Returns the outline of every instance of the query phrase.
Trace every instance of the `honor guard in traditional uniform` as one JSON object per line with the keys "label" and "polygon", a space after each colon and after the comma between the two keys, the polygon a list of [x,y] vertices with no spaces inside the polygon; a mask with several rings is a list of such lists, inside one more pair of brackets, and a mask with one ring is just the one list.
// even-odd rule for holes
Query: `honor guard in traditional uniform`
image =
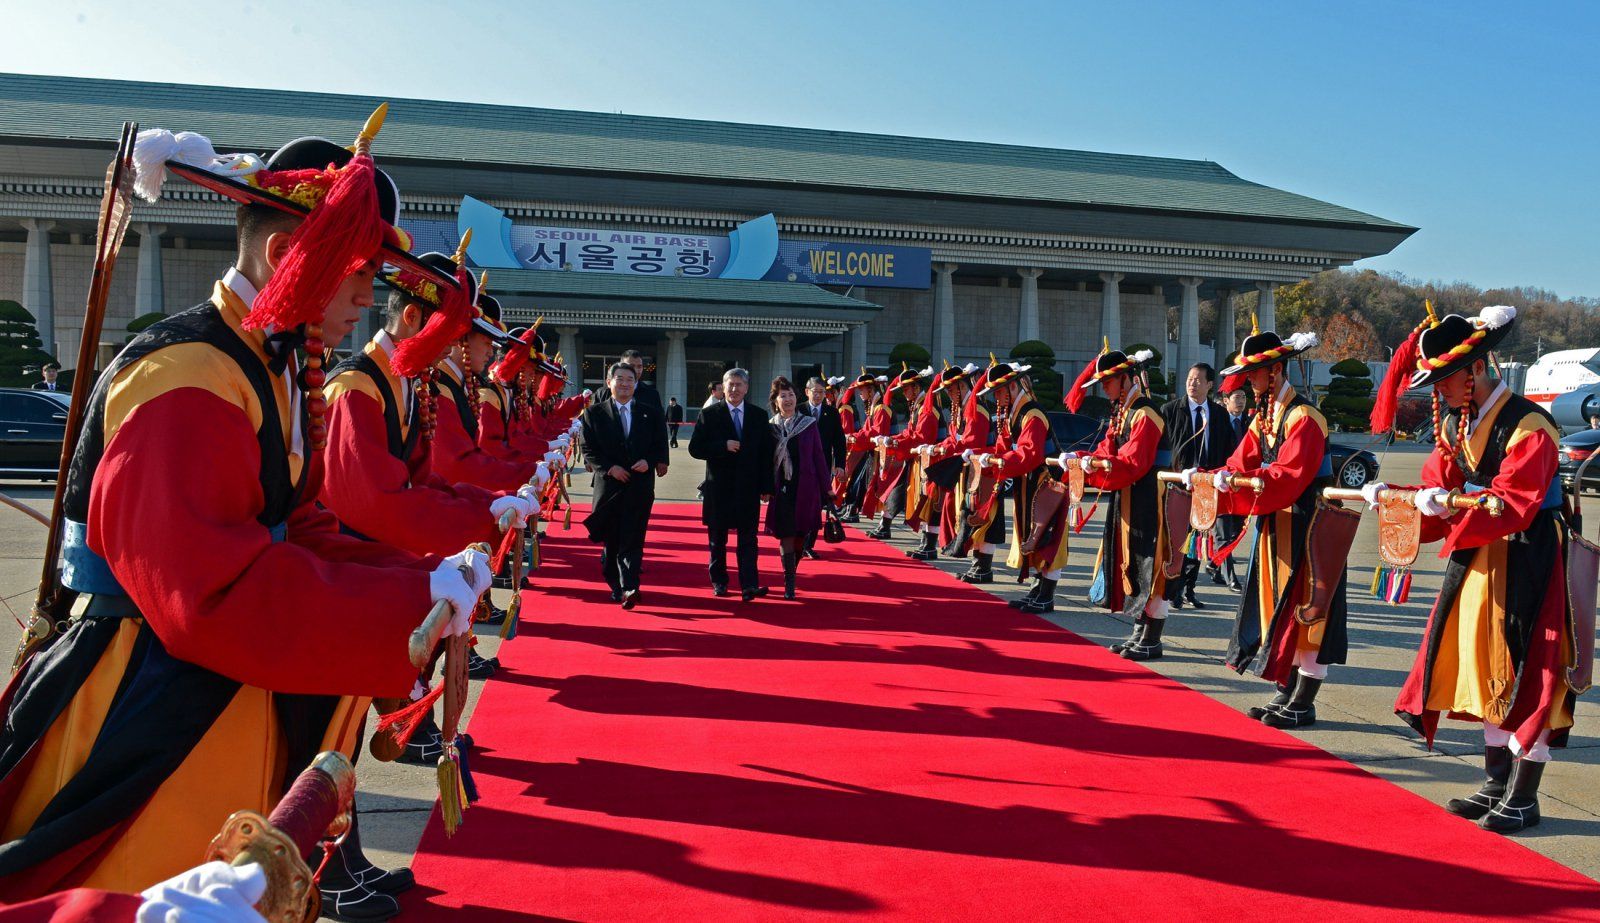
{"label": "honor guard in traditional uniform", "polygon": [[368,696],[404,696],[417,678],[407,643],[434,602],[447,601],[454,614],[450,630],[460,634],[489,580],[484,556],[468,550],[441,561],[342,534],[317,503],[327,436],[323,357],[371,304],[374,278],[385,261],[428,273],[408,252],[409,238],[396,226],[399,193],[368,153],[382,109],[351,149],[314,137],[291,142],[266,159],[247,154],[218,155],[203,136],[142,131],[131,155],[139,194],[154,202],[169,171],[238,202],[238,258],[201,305],[156,323],[133,340],[98,378],[65,485],[62,585],[77,595],[74,617],[62,633],[39,636],[5,695],[0,757],[0,902],[75,886],[137,891],[193,866],[196,850],[240,807],[268,814],[296,771],[323,749],[352,752]]}
{"label": "honor guard in traditional uniform", "polygon": [[[497,346],[508,337],[498,319],[498,302],[480,292],[471,325],[438,365],[434,377],[442,398],[436,405],[434,432],[434,467],[445,480],[470,483],[496,491],[517,491],[533,476],[541,458],[498,458],[480,446],[480,382]],[[485,305],[495,316],[484,313]]]}
{"label": "honor guard in traditional uniform", "polygon": [[[846,442],[848,450],[844,489],[838,501],[843,509],[842,521],[857,522],[861,515],[873,515],[866,507],[870,500],[870,489],[877,469],[877,454],[875,450],[874,437],[888,434],[892,416],[883,395],[883,387],[888,381],[887,376],[874,376],[863,368],[862,373],[844,391],[845,406],[841,408],[841,416],[848,408],[854,428],[846,427]],[[859,392],[864,409],[859,418],[855,415],[852,394]]]}
{"label": "honor guard in traditional uniform", "polygon": [[[1088,390],[1098,383],[1113,406],[1102,442],[1079,462],[1094,460],[1084,471],[1084,482],[1107,498],[1108,505],[1093,585],[1104,587],[1101,594],[1091,593],[1091,600],[1133,619],[1133,634],[1111,649],[1132,660],[1153,660],[1163,656],[1162,637],[1169,605],[1163,595],[1165,579],[1164,554],[1166,548],[1157,471],[1171,461],[1164,418],[1143,387],[1141,372],[1154,355],[1146,349],[1131,354],[1109,349],[1093,360],[1067,397],[1069,410],[1076,412]],[[1077,455],[1063,452],[1060,463],[1064,471]]]}
{"label": "honor guard in traditional uniform", "polygon": [[[1490,354],[1512,329],[1516,309],[1495,305],[1470,318],[1455,313],[1423,324],[1395,354],[1395,367],[1413,355],[1415,375],[1395,387],[1432,388],[1437,439],[1412,502],[1423,517],[1421,541],[1443,541],[1444,577],[1416,658],[1396,702],[1396,712],[1432,744],[1441,716],[1482,723],[1485,741],[1485,781],[1475,793],[1447,802],[1447,810],[1503,834],[1539,824],[1538,788],[1553,747],[1564,747],[1573,724],[1576,691],[1587,687],[1592,671],[1595,606],[1593,569],[1571,595],[1566,567],[1575,542],[1594,552],[1570,527],[1558,466],[1559,428],[1545,411],[1490,375]],[[1452,506],[1452,493],[1498,498],[1498,508]],[[1584,600],[1583,611],[1574,611],[1571,599]]]}
{"label": "honor guard in traditional uniform", "polygon": [[[937,412],[922,401],[924,383],[934,375],[931,367],[914,372],[907,365],[888,387],[889,394],[899,393],[908,405],[907,425],[900,432],[875,436],[873,440],[878,456],[879,467],[869,491],[876,498],[880,517],[879,528],[866,534],[870,537],[884,539],[891,537],[893,520],[910,506],[908,492],[916,486],[913,482],[917,480],[912,449],[936,440],[938,423]],[[882,406],[892,415],[887,398]]]}
{"label": "honor guard in traditional uniform", "polygon": [[1275,683],[1279,693],[1267,704],[1247,713],[1273,727],[1296,728],[1315,723],[1314,702],[1331,664],[1344,664],[1347,652],[1345,590],[1342,561],[1336,562],[1335,590],[1323,616],[1310,624],[1301,623],[1299,608],[1309,601],[1313,582],[1308,539],[1322,488],[1333,482],[1325,416],[1287,382],[1287,361],[1318,343],[1314,333],[1296,333],[1285,342],[1276,333],[1255,331],[1242,342],[1236,364],[1223,372],[1224,376],[1240,375],[1254,392],[1257,410],[1250,427],[1223,470],[1212,473],[1190,468],[1181,473],[1186,486],[1198,477],[1210,478],[1216,489],[1218,512],[1254,517],[1256,545],[1225,660],[1238,673],[1251,672]]}
{"label": "honor guard in traditional uniform", "polygon": [[[1049,421],[1033,394],[1029,372],[1031,365],[997,361],[985,372],[986,383],[978,397],[994,395],[997,438],[992,451],[964,450],[963,456],[969,460],[968,480],[991,481],[997,493],[998,484],[1010,480],[1013,515],[1008,565],[1019,570],[1019,583],[1027,578],[1031,565],[1021,547],[1032,528],[1032,503],[1038,483],[1046,475],[1042,469],[1054,443]],[[998,543],[1005,540],[1006,530],[1001,498],[991,495],[988,500],[987,525],[974,529],[973,566],[958,578],[969,583],[993,583],[992,560]],[[981,516],[979,509],[969,509],[968,518]]]}
{"label": "honor guard in traditional uniform", "polygon": [[963,367],[948,366],[936,376],[929,389],[930,403],[934,395],[943,395],[948,405],[948,425],[943,439],[921,445],[914,450],[920,456],[922,489],[918,508],[913,511],[920,525],[921,545],[906,553],[917,560],[935,560],[938,556],[938,549],[953,537],[958,515],[956,510],[957,490],[964,466],[962,453],[968,449],[979,449],[987,445],[989,430],[988,410],[974,398],[973,375],[979,371],[975,364],[969,363]]}

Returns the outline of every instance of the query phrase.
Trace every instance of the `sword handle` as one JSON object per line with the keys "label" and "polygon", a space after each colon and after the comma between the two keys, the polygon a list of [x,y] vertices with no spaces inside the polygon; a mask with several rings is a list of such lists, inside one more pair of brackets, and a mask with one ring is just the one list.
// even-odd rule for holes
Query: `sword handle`
{"label": "sword handle", "polygon": [[[1456,510],[1482,509],[1493,517],[1502,516],[1504,509],[1504,499],[1486,491],[1469,493],[1457,489],[1450,492],[1443,503],[1446,507]],[[1343,501],[1365,501],[1360,490],[1344,488],[1330,487],[1324,489],[1322,494],[1325,499]],[[1393,488],[1385,488],[1378,491],[1378,499],[1385,501],[1397,498],[1408,499],[1415,496],[1416,490]]]}
{"label": "sword handle", "polygon": [[301,773],[268,818],[270,824],[285,835],[306,855],[333,829],[338,828],[336,835],[348,828],[350,811],[356,781],[353,766],[349,759],[337,751],[325,751],[317,756],[306,770]]}

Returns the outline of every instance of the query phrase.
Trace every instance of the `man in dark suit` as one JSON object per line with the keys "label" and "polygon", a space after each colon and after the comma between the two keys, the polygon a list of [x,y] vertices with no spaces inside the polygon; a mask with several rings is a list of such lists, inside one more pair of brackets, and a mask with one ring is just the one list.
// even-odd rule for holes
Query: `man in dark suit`
{"label": "man in dark suit", "polygon": [[706,479],[703,485],[702,521],[708,528],[710,556],[709,572],[715,596],[726,596],[728,580],[726,561],[728,531],[737,531],[737,561],[742,598],[747,602],[768,592],[759,582],[758,557],[758,532],[762,500],[771,496],[774,481],[773,460],[774,442],[766,410],[751,406],[747,399],[750,378],[745,370],[736,368],[724,373],[725,402],[703,409],[693,431],[689,448],[690,456],[706,461]]}
{"label": "man in dark suit", "polygon": [[49,362],[44,365],[41,372],[42,380],[31,385],[32,390],[53,391],[59,391],[57,379],[60,368],[59,363]]}
{"label": "man in dark suit", "polygon": [[612,598],[628,610],[636,607],[639,597],[639,575],[645,536],[654,500],[654,484],[657,474],[666,470],[668,452],[661,410],[635,398],[636,376],[631,365],[620,361],[610,368],[607,381],[611,399],[591,404],[582,417],[583,444],[586,463],[596,474],[592,510],[585,523],[592,541],[604,544],[601,562],[605,579],[612,591]]}
{"label": "man in dark suit", "polygon": [[[1215,383],[1215,370],[1207,363],[1197,363],[1188,370],[1184,394],[1163,406],[1162,412],[1169,441],[1172,446],[1172,468],[1180,471],[1189,468],[1212,469],[1223,466],[1233,449],[1227,412],[1209,398]],[[1195,596],[1194,589],[1200,563],[1193,557],[1186,557],[1180,579],[1168,583],[1167,598],[1175,609],[1187,604],[1198,609],[1204,607]]]}
{"label": "man in dark suit", "polygon": [[[1240,388],[1223,396],[1228,424],[1228,444],[1227,455],[1231,457],[1232,453],[1242,441],[1251,423],[1251,417],[1248,411],[1246,389]],[[1219,515],[1217,526],[1218,545],[1224,545],[1231,542],[1246,527],[1245,517],[1237,515]],[[1213,573],[1214,582],[1224,584],[1223,575],[1226,574],[1226,585],[1232,590],[1241,591],[1242,587],[1236,574],[1234,557],[1231,553],[1226,559],[1222,569]]]}
{"label": "man in dark suit", "polygon": [[[817,419],[828,469],[834,478],[843,477],[848,449],[839,412],[836,406],[827,400],[827,382],[820,377],[812,376],[806,386],[808,401],[800,405],[799,412]],[[806,536],[801,552],[808,558],[816,558],[815,547],[817,532],[813,531]]]}
{"label": "man in dark suit", "polygon": [[679,430],[684,421],[684,407],[678,402],[676,397],[670,397],[666,410],[666,418],[670,447],[677,448],[679,444],[678,439]]}

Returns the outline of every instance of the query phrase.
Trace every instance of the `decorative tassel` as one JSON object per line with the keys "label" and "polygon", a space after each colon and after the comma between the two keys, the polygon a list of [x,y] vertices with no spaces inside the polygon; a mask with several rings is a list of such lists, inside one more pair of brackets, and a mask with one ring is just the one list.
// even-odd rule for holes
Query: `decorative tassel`
{"label": "decorative tassel", "polygon": [[1248,384],[1245,372],[1239,372],[1225,377],[1222,382],[1219,389],[1219,394],[1226,395],[1245,388]]}
{"label": "decorative tassel", "polygon": [[384,224],[379,212],[374,164],[370,156],[360,154],[338,170],[327,194],[290,236],[288,251],[242,321],[244,329],[291,330],[307,323],[321,323],[328,303],[344,280],[375,257],[383,242]]}
{"label": "decorative tassel", "polygon": [[470,741],[458,735],[456,749],[458,770],[463,794],[465,795],[464,804],[468,805],[475,804],[481,799],[470,766]]}
{"label": "decorative tassel", "polygon": [[421,331],[398,344],[391,359],[391,366],[401,377],[416,377],[439,361],[449,347],[469,333],[475,308],[469,299],[474,284],[469,271],[463,266],[456,269],[454,286],[442,285],[441,305],[429,317]]}
{"label": "decorative tassel", "polygon": [[423,697],[393,712],[379,717],[374,730],[374,736],[386,735],[393,729],[392,737],[401,745],[407,744],[420,726],[424,718],[431,713],[434,703],[442,697],[444,683],[440,682],[435,684]]}
{"label": "decorative tassel", "polygon": [[1097,359],[1091,359],[1070,386],[1063,398],[1064,405],[1070,412],[1077,413],[1088,393],[1085,387],[1092,378],[1097,366]]}
{"label": "decorative tassel", "polygon": [[1409,599],[1409,592],[1412,582],[1412,572],[1410,567],[1393,567],[1386,565],[1381,565],[1375,569],[1371,590],[1373,597],[1392,604],[1403,604]]}
{"label": "decorative tassel", "polygon": [[455,750],[456,746],[454,740],[446,743],[437,765],[437,779],[440,801],[441,818],[447,837],[453,837],[461,825],[467,804],[466,793],[462,785],[460,765]]}
{"label": "decorative tassel", "polygon": [[1080,533],[1089,520],[1092,518],[1098,507],[1098,499],[1089,508],[1086,512],[1079,506],[1079,516],[1073,529],[1074,534]]}
{"label": "decorative tassel", "polygon": [[1249,530],[1241,528],[1239,535],[1222,548],[1214,549],[1209,558],[1212,564],[1220,566],[1231,556],[1244,539]]}
{"label": "decorative tassel", "polygon": [[505,532],[491,558],[490,565],[491,572],[497,574],[503,569],[521,531],[512,527]]}

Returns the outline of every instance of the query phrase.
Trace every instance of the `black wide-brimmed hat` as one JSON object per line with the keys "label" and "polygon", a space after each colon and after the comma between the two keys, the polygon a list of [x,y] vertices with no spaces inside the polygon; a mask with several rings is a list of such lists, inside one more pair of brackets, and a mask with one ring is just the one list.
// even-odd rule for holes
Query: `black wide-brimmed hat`
{"label": "black wide-brimmed hat", "polygon": [[1015,380],[1019,379],[1032,369],[1030,364],[1010,362],[1004,362],[994,361],[988,369],[986,375],[986,384],[978,396],[986,396],[998,388]]}
{"label": "black wide-brimmed hat", "polygon": [[502,309],[497,299],[482,292],[480,282],[480,291],[476,300],[477,310],[472,322],[472,330],[490,337],[498,343],[510,341],[510,335],[501,321]]}
{"label": "black wide-brimmed hat", "polygon": [[[416,256],[417,266],[400,268],[380,275],[380,279],[385,285],[429,306],[436,308],[442,305],[447,287],[453,287],[459,265],[455,256],[432,251]],[[468,273],[463,275],[468,281],[467,300],[469,304],[479,297],[477,279]]]}
{"label": "black wide-brimmed hat", "polygon": [[947,366],[935,376],[932,386],[941,389],[949,387],[960,382],[970,380],[971,376],[980,370],[976,363],[969,363],[964,366]]}
{"label": "black wide-brimmed hat", "polygon": [[1079,387],[1085,391],[1103,379],[1124,373],[1136,373],[1149,361],[1155,357],[1153,351],[1146,349],[1137,351],[1131,356],[1120,350],[1110,350],[1099,355],[1094,361],[1093,366],[1094,370]]}
{"label": "black wide-brimmed hat", "polygon": [[[175,133],[161,129],[141,131],[135,145],[136,191],[150,202],[158,198],[167,171],[241,204],[263,205],[303,218],[320,206],[332,188],[338,172],[356,157],[355,149],[369,147],[386,117],[387,103],[374,112],[359,133],[357,144],[349,148],[321,137],[306,136],[288,142],[265,158],[249,153],[218,154],[206,137],[192,132]],[[412,237],[399,226],[400,199],[397,184],[385,170],[375,168],[373,174],[379,216],[384,224],[383,258],[393,264],[418,268],[411,252]]]}
{"label": "black wide-brimmed hat", "polygon": [[875,387],[887,384],[888,380],[887,376],[875,376],[863,368],[862,373],[847,386],[843,393],[847,395],[856,390],[871,386]]}
{"label": "black wide-brimmed hat", "polygon": [[1468,367],[1479,358],[1486,357],[1509,334],[1516,316],[1516,308],[1504,305],[1485,307],[1474,319],[1457,314],[1448,314],[1432,327],[1422,330],[1418,340],[1417,370],[1411,378],[1409,388],[1419,388],[1433,385]]}
{"label": "black wide-brimmed hat", "polygon": [[903,363],[902,372],[893,379],[888,385],[889,391],[921,384],[924,380],[934,376],[934,371],[930,366],[918,371],[911,370],[908,364]]}
{"label": "black wide-brimmed hat", "polygon": [[1273,331],[1258,331],[1245,338],[1239,348],[1235,364],[1223,370],[1221,374],[1225,376],[1245,373],[1258,368],[1289,359],[1318,345],[1318,338],[1314,332],[1301,332],[1293,334],[1286,341]]}

